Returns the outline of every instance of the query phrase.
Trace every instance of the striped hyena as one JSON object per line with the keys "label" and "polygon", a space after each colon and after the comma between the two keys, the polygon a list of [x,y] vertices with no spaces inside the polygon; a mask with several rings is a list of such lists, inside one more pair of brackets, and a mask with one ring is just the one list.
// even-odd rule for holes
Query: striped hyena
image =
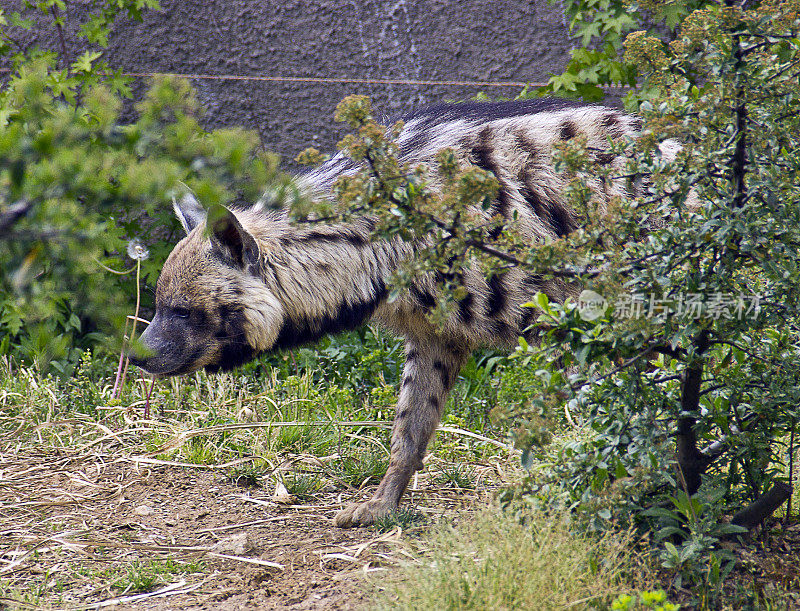
{"label": "striped hyena", "polygon": [[[205,232],[205,212],[192,197],[186,197],[174,208],[188,235],[170,253],[157,284],[155,316],[140,340],[152,355],[135,359],[133,363],[158,376],[180,375],[204,368],[211,371],[232,369],[263,352],[310,343],[329,333],[355,328],[372,319],[406,339],[406,359],[392,434],[390,465],[372,500],[348,506],[334,518],[338,526],[364,525],[396,508],[413,473],[420,468],[429,441],[439,421],[448,394],[471,351],[480,346],[512,346],[531,321],[531,309],[521,307],[539,290],[556,300],[564,300],[569,289],[556,281],[547,281],[516,268],[487,279],[470,267],[463,278],[467,293],[445,324],[433,327],[425,313],[436,303],[437,279],[421,276],[405,295],[389,303],[386,282],[401,261],[413,254],[413,244],[398,240],[371,240],[372,220],[365,218],[347,224],[299,226],[290,224],[286,214],[255,205],[248,209],[232,209]],[[618,158],[601,159],[610,138],[637,134],[640,120],[608,108],[566,101],[545,100],[445,105],[422,110],[407,117],[399,142],[404,161],[429,163],[440,149],[451,147],[462,160],[494,173],[500,185],[489,215],[518,216],[514,226],[531,242],[562,237],[578,227],[579,219],[562,198],[564,179],[554,171],[550,153],[555,142],[583,135],[601,163],[622,163]],[[337,177],[354,167],[341,153],[298,180],[309,193],[324,197]],[[624,194],[624,185],[597,184],[595,190]]]}

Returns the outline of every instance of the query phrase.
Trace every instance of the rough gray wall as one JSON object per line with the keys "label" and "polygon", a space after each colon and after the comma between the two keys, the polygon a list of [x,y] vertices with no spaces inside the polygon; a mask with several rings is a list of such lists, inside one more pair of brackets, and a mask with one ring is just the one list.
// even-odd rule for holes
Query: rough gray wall
{"label": "rough gray wall", "polygon": [[[162,0],[162,12],[147,12],[143,24],[121,20],[111,38],[106,60],[128,72],[167,72],[258,76],[343,77],[382,79],[484,81],[542,81],[565,65],[569,45],[560,7],[545,0],[360,0],[345,1],[325,0],[209,0]],[[265,147],[280,153],[289,167],[295,154],[309,145],[331,151],[343,130],[331,121],[335,105],[348,93],[370,94],[378,111],[393,118],[428,103],[469,98],[482,90],[493,97],[517,95],[519,88],[241,81],[197,80],[192,81],[208,111],[205,123],[210,127],[242,125],[259,131]],[[69,54],[75,56],[82,50],[80,42],[67,33]],[[79,13],[86,0],[68,3],[68,10]],[[54,45],[53,36],[40,40],[43,45]]]}

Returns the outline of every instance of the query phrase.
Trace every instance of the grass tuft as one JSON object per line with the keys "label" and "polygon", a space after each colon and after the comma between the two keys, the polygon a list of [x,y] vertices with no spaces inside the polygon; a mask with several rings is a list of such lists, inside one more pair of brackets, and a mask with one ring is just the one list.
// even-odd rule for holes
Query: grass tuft
{"label": "grass tuft", "polygon": [[361,488],[366,485],[379,483],[388,466],[388,455],[371,451],[364,451],[343,457],[339,462],[334,465],[334,475],[342,481],[356,488]]}
{"label": "grass tuft", "polygon": [[474,467],[467,465],[456,464],[448,464],[439,471],[434,478],[435,482],[442,486],[468,490],[474,489],[477,477]]}
{"label": "grass tuft", "polygon": [[289,494],[295,496],[298,500],[303,501],[309,500],[313,495],[321,490],[324,485],[324,480],[318,476],[294,473],[283,478],[283,483]]}
{"label": "grass tuft", "polygon": [[387,532],[399,525],[404,531],[414,526],[419,526],[425,522],[424,516],[420,513],[410,509],[400,509],[377,519],[374,524],[374,528],[379,532]]}

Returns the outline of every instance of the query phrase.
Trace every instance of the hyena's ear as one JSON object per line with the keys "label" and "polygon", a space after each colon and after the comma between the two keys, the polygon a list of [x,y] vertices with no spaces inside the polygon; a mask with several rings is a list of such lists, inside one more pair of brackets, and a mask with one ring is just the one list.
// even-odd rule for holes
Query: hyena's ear
{"label": "hyena's ear", "polygon": [[205,220],[207,215],[206,211],[195,197],[191,193],[187,193],[179,200],[173,199],[173,208],[177,217],[188,235],[194,228]]}
{"label": "hyena's ear", "polygon": [[221,206],[215,205],[209,211],[209,235],[214,249],[233,265],[245,270],[251,266],[257,270],[259,266],[260,252],[256,240],[241,224],[233,213]]}

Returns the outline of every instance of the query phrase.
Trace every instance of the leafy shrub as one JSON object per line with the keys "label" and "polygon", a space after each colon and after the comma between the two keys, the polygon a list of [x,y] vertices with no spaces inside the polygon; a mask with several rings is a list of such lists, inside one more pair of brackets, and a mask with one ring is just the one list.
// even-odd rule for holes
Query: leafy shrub
{"label": "leafy shrub", "polygon": [[[33,48],[23,53],[15,42],[18,30],[51,25],[59,30],[70,16],[62,12],[63,3],[25,3],[23,8],[38,16],[36,20],[0,9],[0,56],[11,58],[13,71],[0,88],[0,261],[0,352],[37,366],[42,373],[52,372],[69,377],[83,348],[97,344],[101,332],[113,335],[131,306],[141,278],[152,283],[180,231],[168,203],[189,188],[207,205],[228,203],[240,199],[255,201],[269,184],[287,193],[288,179],[278,174],[276,157],[257,152],[258,137],[237,128],[206,132],[200,125],[201,108],[187,82],[168,78],[155,80],[145,98],[136,105],[137,119],[126,125],[121,120],[122,98],[131,96],[127,80],[104,65],[99,51],[88,51],[70,65],[64,54]],[[159,6],[154,0],[104,3],[89,13],[78,34],[93,44],[105,45],[114,17],[121,13],[140,20],[142,10]],[[131,267],[126,254],[134,237],[142,244],[140,265]],[[144,307],[150,306],[146,292]]]}

